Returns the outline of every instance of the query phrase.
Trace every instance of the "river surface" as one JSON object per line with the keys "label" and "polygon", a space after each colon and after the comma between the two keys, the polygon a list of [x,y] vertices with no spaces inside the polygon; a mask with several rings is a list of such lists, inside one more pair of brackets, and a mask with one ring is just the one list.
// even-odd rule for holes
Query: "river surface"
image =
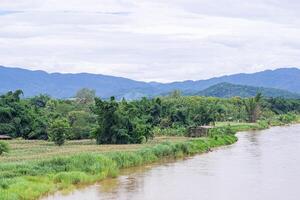
{"label": "river surface", "polygon": [[78,190],[66,196],[58,194],[45,199],[48,200],[300,200],[300,125],[293,125],[284,127],[274,127],[270,129],[261,131],[250,131],[237,134],[239,141],[231,146],[220,148],[212,152],[173,162],[159,164],[124,170],[118,178],[105,180],[95,185]]}

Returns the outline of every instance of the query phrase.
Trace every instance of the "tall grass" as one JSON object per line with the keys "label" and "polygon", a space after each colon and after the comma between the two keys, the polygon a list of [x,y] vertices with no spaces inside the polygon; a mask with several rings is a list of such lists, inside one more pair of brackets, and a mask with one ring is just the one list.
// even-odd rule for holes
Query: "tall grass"
{"label": "tall grass", "polygon": [[209,151],[211,148],[234,143],[237,139],[233,134],[220,134],[214,137],[196,139],[183,142],[167,142],[135,151],[131,152],[127,152],[93,153],[85,153],[77,155],[65,157],[59,157],[47,160],[41,161],[18,163],[0,164],[0,200],[28,200],[37,199],[44,195],[52,193],[59,190],[69,190],[73,189],[75,185],[92,183],[103,179],[107,177],[117,177],[119,169],[151,163],[158,161],[164,158],[175,158]]}

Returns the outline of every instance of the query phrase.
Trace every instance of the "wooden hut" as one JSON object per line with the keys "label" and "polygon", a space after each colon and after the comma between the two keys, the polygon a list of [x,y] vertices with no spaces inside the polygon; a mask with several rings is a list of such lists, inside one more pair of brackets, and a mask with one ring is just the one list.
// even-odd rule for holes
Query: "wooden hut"
{"label": "wooden hut", "polygon": [[215,127],[212,126],[200,126],[196,127],[193,127],[189,128],[188,132],[188,136],[191,137],[204,137],[208,136],[210,128],[211,129]]}
{"label": "wooden hut", "polygon": [[0,135],[0,140],[11,140],[12,138],[12,137],[5,135]]}

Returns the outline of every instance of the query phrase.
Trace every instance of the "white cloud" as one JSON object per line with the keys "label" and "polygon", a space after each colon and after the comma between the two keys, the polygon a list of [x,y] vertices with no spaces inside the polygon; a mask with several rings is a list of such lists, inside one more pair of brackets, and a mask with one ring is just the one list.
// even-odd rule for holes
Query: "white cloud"
{"label": "white cloud", "polygon": [[167,81],[208,78],[214,76],[243,72],[252,72],[270,68],[293,66],[299,66],[300,46],[300,24],[298,20],[300,16],[300,2],[295,0],[282,1],[276,0],[255,0],[251,1],[229,0],[212,1],[206,0],[155,0],[151,1],[141,0],[134,0],[130,1],[120,0],[45,0],[41,1],[31,0],[0,0],[0,64],[10,66],[18,66],[33,69],[40,69],[52,72],[56,71],[65,72],[86,72],[107,74],[127,77],[140,80],[153,81]]}

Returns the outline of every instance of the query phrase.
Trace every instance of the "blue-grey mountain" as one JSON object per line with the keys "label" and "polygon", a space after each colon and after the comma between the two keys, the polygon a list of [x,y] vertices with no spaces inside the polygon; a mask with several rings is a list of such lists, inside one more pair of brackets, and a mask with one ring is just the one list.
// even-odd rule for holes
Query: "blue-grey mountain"
{"label": "blue-grey mountain", "polygon": [[99,74],[81,73],[75,74],[49,73],[42,71],[34,71],[18,68],[4,67],[0,65],[0,94],[11,90],[22,89],[26,96],[33,96],[39,94],[48,94],[53,97],[62,98],[68,98],[73,96],[80,89],[85,87],[86,88],[95,89],[98,96],[105,98],[112,96],[115,96],[119,98],[125,97],[128,99],[135,99],[144,96],[153,96],[163,94],[177,89],[183,91],[187,91],[190,93],[196,93],[214,85],[225,82],[235,84],[269,88],[274,88],[283,90],[287,90],[293,93],[300,93],[300,69],[296,68],[283,68],[275,70],[268,70],[251,74],[237,74],[213,78],[205,80],[176,82],[170,83],[159,83],[153,82],[149,83],[120,77],[108,76]]}

